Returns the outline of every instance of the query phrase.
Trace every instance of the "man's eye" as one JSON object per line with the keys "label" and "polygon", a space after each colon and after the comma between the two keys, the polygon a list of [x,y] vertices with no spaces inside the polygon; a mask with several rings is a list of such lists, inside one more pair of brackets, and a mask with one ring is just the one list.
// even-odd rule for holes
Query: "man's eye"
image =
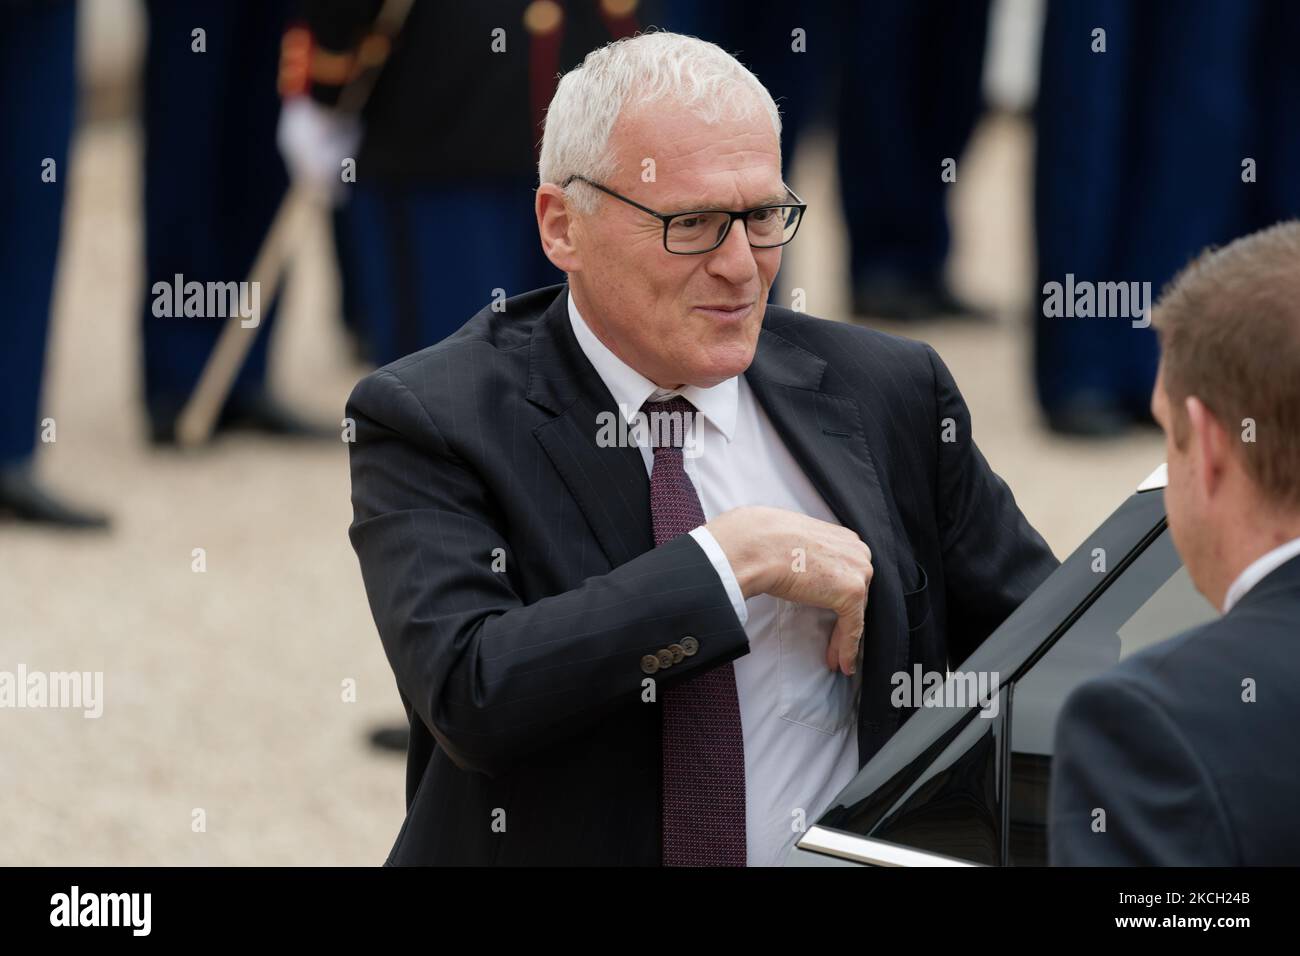
{"label": "man's eye", "polygon": [[679,217],[673,221],[673,226],[677,228],[689,230],[697,228],[703,223],[703,217],[697,216],[691,216],[687,217]]}

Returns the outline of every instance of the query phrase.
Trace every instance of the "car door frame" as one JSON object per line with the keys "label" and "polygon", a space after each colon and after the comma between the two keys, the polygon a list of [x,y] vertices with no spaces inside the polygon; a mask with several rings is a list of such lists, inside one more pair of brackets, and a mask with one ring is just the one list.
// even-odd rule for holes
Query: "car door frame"
{"label": "car door frame", "polygon": [[[1165,466],[1161,465],[1090,535],[1062,563],[967,659],[951,669],[998,673],[1000,691],[1013,685],[1041,658],[1164,531],[1167,525],[1164,506]],[[977,701],[968,707],[919,709],[909,713],[897,732],[860,771],[791,850],[786,865],[818,865],[807,856],[819,855],[861,865],[982,865],[932,848],[911,847],[888,839],[888,822],[927,778],[936,761],[982,710]],[[996,807],[990,808],[999,822],[999,863],[1005,865],[1009,857],[1009,711],[1003,707],[999,716]],[[1096,554],[1099,547],[1109,556],[1121,555],[1097,570]]]}

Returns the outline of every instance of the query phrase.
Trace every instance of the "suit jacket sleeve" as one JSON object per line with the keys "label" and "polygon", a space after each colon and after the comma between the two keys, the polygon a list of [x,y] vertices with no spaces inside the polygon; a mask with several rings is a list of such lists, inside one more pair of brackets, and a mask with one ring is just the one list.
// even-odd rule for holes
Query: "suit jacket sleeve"
{"label": "suit jacket sleeve", "polygon": [[949,661],[954,668],[1015,610],[1059,564],[1044,540],[1025,518],[1005,482],[991,468],[973,440],[969,410],[949,370],[932,348],[926,346],[934,373],[938,474],[936,503],[946,589]]}
{"label": "suit jacket sleeve", "polygon": [[[1237,858],[1230,827],[1211,776],[1167,713],[1138,681],[1111,674],[1084,684],[1068,697],[1059,716],[1056,730],[1050,796],[1049,858],[1052,865],[1114,865],[1179,866],[1233,865]],[[1099,828],[1097,810],[1104,811],[1104,831]]]}
{"label": "suit jacket sleeve", "polygon": [[[352,393],[347,412],[357,426],[350,450],[354,518],[350,530],[376,626],[403,696],[457,765],[496,776],[524,757],[596,723],[614,707],[643,704],[642,658],[689,634],[699,641],[699,652],[655,676],[658,689],[746,653],[749,644],[727,594],[707,555],[690,535],[683,535],[569,591],[524,604],[513,582],[509,562],[520,560],[484,480],[448,447],[423,405],[392,371],[382,369],[363,380]],[[507,571],[493,570],[494,553],[505,557]]]}

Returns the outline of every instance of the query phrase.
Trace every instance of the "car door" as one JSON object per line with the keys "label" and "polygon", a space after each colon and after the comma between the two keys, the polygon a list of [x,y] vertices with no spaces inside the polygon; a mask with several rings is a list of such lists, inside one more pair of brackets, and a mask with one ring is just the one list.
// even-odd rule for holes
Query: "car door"
{"label": "car door", "polygon": [[786,865],[1044,865],[1047,861],[1047,804],[1055,721],[1064,698],[1076,686],[1134,652],[1211,618],[1216,612],[1194,589],[1170,541],[1163,503],[1164,469],[1161,465],[955,672],[982,675],[998,687],[996,706],[962,705],[939,699],[910,713],[896,734],[857,775],[791,851]]}

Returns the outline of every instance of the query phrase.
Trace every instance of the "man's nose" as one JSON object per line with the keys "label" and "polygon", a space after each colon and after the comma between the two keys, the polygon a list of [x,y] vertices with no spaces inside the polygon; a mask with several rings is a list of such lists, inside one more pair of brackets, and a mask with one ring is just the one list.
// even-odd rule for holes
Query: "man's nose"
{"label": "man's nose", "polygon": [[757,266],[743,220],[736,220],[733,224],[722,244],[707,256],[706,270],[710,274],[727,280],[735,284],[742,284],[750,280],[757,272]]}

